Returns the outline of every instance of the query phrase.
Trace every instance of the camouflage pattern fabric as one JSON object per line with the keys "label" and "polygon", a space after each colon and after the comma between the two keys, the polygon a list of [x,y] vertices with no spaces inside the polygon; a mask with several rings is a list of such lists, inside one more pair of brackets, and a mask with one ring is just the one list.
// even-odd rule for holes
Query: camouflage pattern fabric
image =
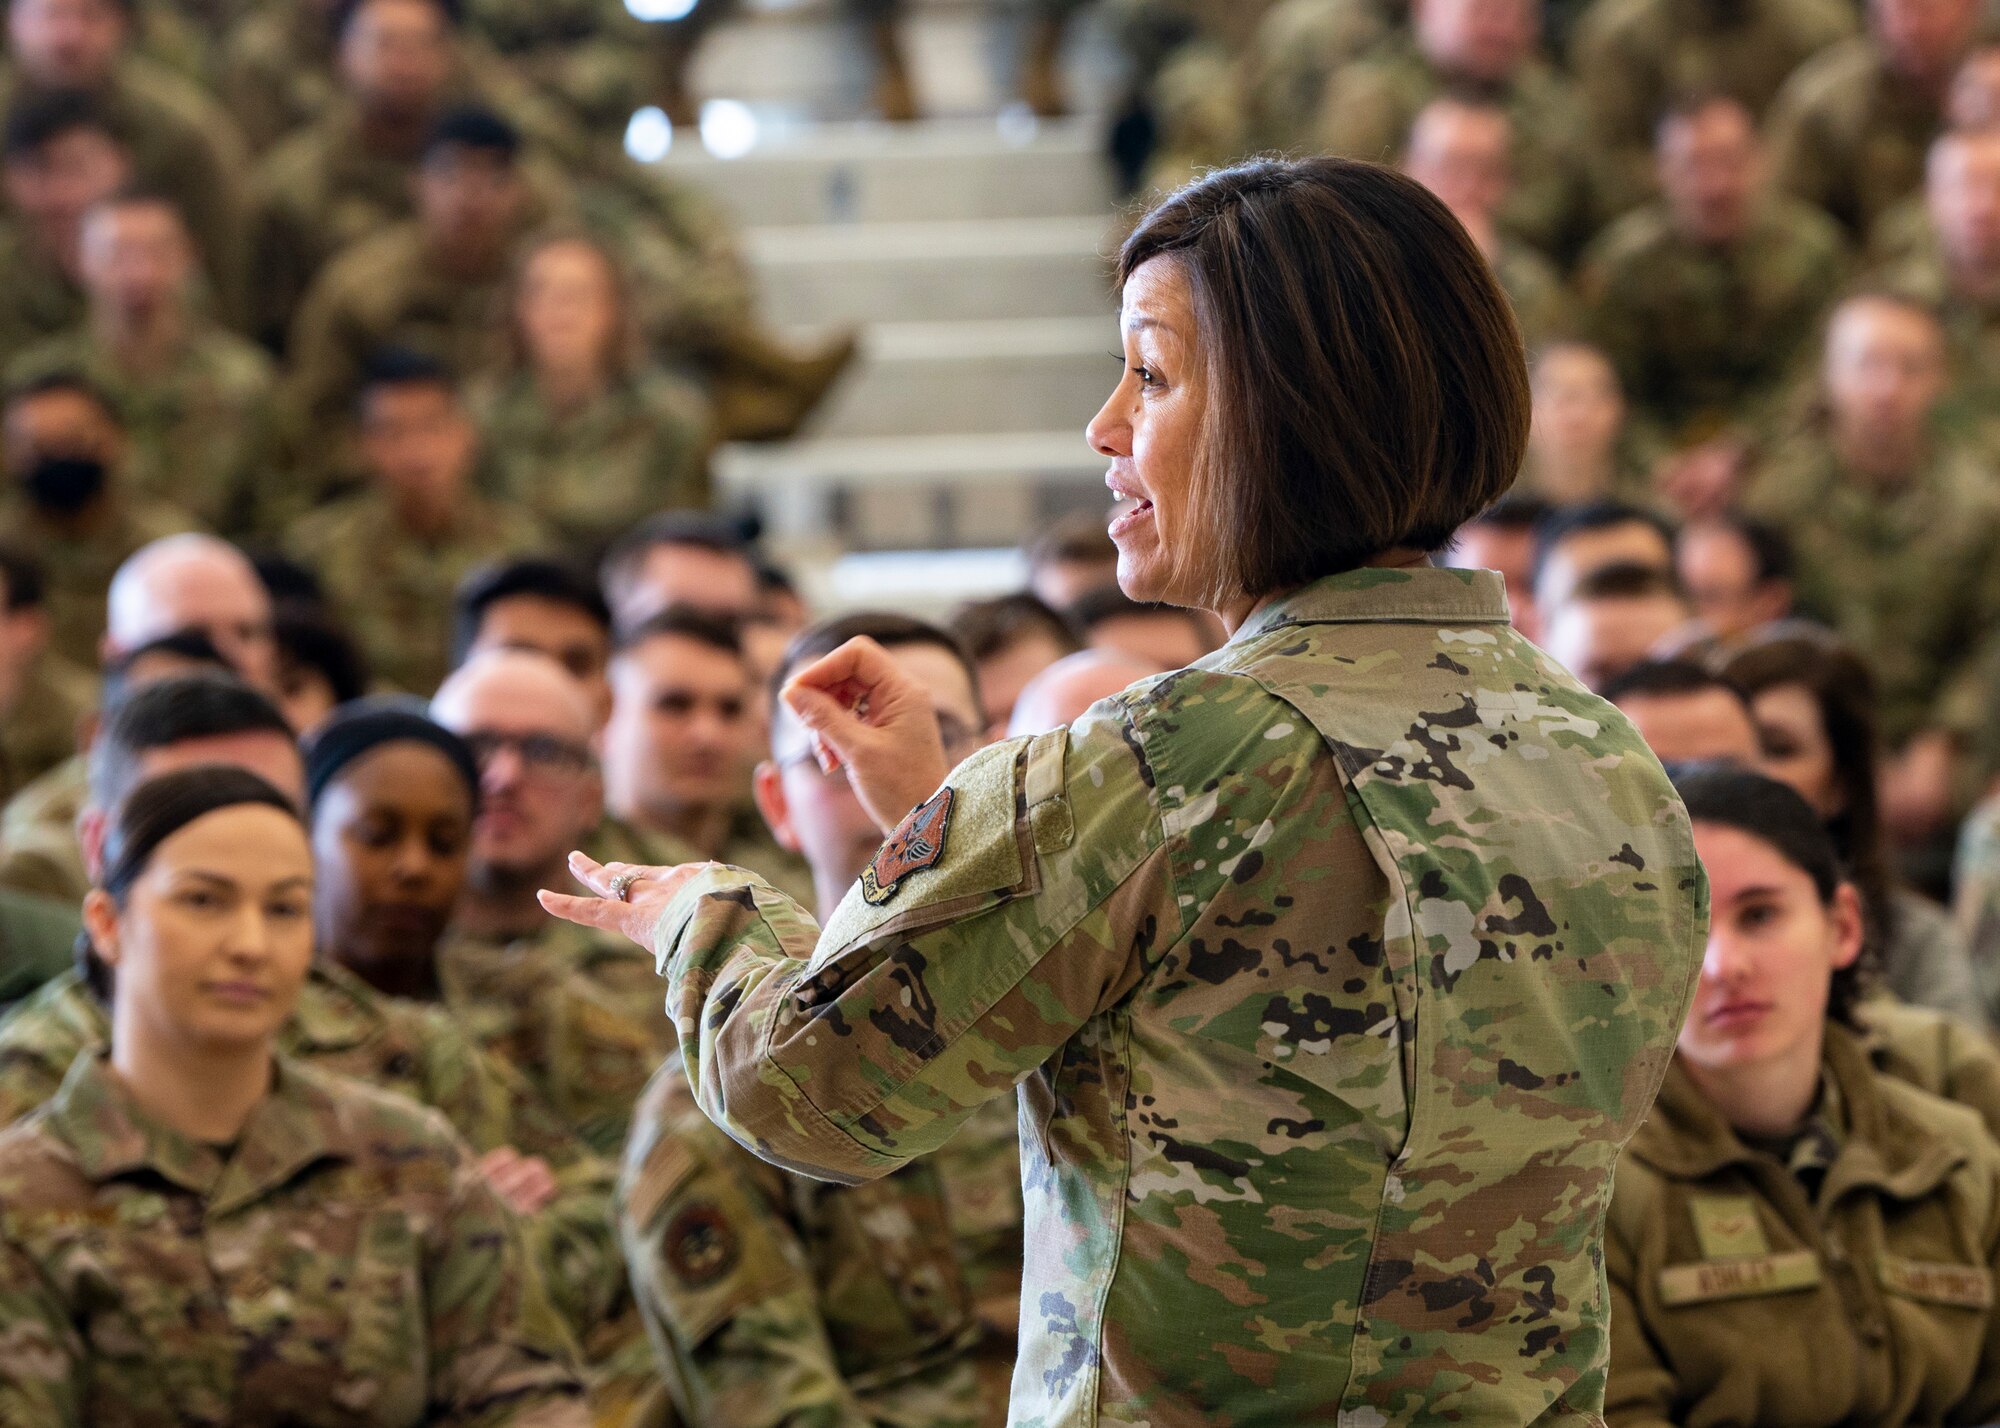
{"label": "camouflage pattern fabric", "polygon": [[1768,114],[1774,172],[1780,186],[1799,199],[1818,205],[1845,228],[1852,242],[1863,242],[1878,219],[1922,185],[1926,151],[1941,126],[1938,96],[1915,91],[1892,74],[1871,38],[1856,36],[1833,46],[1801,66],[1781,89]]}
{"label": "camouflage pattern fabric", "polygon": [[1739,100],[1756,116],[1762,116],[1785,82],[1804,61],[1856,32],[1856,14],[1838,0],[1752,0],[1719,4],[1714,0],[1606,0],[1585,10],[1574,37],[1572,59],[1595,142],[1607,150],[1614,189],[1613,210],[1636,205],[1654,195],[1654,132],[1659,117],[1674,103],[1697,94],[1722,94]]}
{"label": "camouflage pattern fabric", "polygon": [[521,375],[474,393],[473,405],[489,450],[498,495],[529,511],[569,547],[598,551],[640,520],[663,509],[707,509],[712,497],[707,466],[714,417],[700,387],[655,367],[621,379],[580,411],[563,415],[549,410],[529,376]]}
{"label": "camouflage pattern fabric", "polygon": [[272,1092],[253,1113],[232,1153],[192,1141],[150,1117],[98,1057],[82,1057],[46,1110],[0,1137],[0,1422],[51,1428],[145,1428],[448,1424],[471,1428],[579,1428],[588,1423],[567,1344],[526,1268],[515,1225],[458,1139],[437,1115],[366,1087],[280,1062]]}
{"label": "camouflage pattern fabric", "polygon": [[654,1067],[671,1048],[671,1036],[660,1015],[639,1022],[532,939],[494,941],[451,932],[437,951],[438,974],[450,1012],[471,1039],[529,1083],[544,1103],[592,1149],[613,1157],[624,1143],[633,1106]]}
{"label": "camouflage pattern fabric", "polygon": [[1700,439],[1735,421],[1750,420],[1778,396],[1808,352],[1844,272],[1844,246],[1835,224],[1805,204],[1779,199],[1764,205],[1741,240],[1723,248],[1693,241],[1677,232],[1663,204],[1651,204],[1620,219],[1593,242],[1581,261],[1578,279],[1584,332],[1611,357],[1636,416],[1669,438]]}
{"label": "camouflage pattern fabric", "polygon": [[687,1421],[757,1428],[802,1423],[971,1428],[1004,1423],[1015,1339],[1022,1246],[1019,1165],[1013,1104],[1004,1099],[989,1103],[938,1153],[870,1184],[850,1187],[822,1183],[760,1162],[722,1135],[700,1112],[677,1059],[657,1073],[639,1104],[620,1182],[619,1224],[633,1287],[675,1406]]}
{"label": "camouflage pattern fabric", "polygon": [[[1975,739],[1989,718],[1993,698],[1982,655],[1983,644],[2000,623],[2000,491],[1993,485],[1991,456],[1968,442],[1941,441],[1923,471],[1901,486],[1880,487],[1844,470],[1822,425],[1815,425],[1777,442],[1744,493],[1745,509],[1778,525],[1792,539],[1797,563],[1796,588],[1800,609],[1826,621],[1869,659],[1877,681],[1877,716],[1883,737],[1893,749],[1923,730],[1941,727]],[[1955,579],[1938,579],[1939,571],[1956,572]]]}
{"label": "camouflage pattern fabric", "polygon": [[694,876],[663,915],[657,943],[690,1079],[704,1112],[761,1157],[826,1179],[873,1180],[944,1144],[975,1110],[1019,1082],[1028,1252],[1012,1410],[1015,1425],[1356,1423],[1593,1423],[1609,1358],[1600,1239],[1616,1156],[1652,1100],[1689,1002],[1705,939],[1706,889],[1681,805],[1635,730],[1509,629],[1498,575],[1427,569],[1353,571],[1268,604],[1217,654],[1104,702],[1066,730],[992,746],[957,768],[943,855],[878,907],[851,892],[824,929],[757,879],[731,869]]}
{"label": "camouflage pattern fabric", "polygon": [[77,754],[82,720],[97,708],[99,684],[91,668],[46,651],[32,666],[0,724],[0,800],[10,800],[28,784],[67,762]]}
{"label": "camouflage pattern fabric", "polygon": [[164,371],[142,377],[126,372],[88,327],[77,328],[29,348],[7,366],[7,381],[14,385],[56,372],[82,373],[115,401],[130,443],[123,473],[127,488],[148,499],[173,502],[210,529],[238,537],[255,528],[260,488],[273,480],[270,417],[276,377],[271,359],[252,343],[218,327],[198,322]]}
{"label": "camouflage pattern fabric", "polygon": [[73,964],[73,947],[83,925],[74,905],[0,888],[0,1014],[47,982],[65,973]]}
{"label": "camouflage pattern fabric", "polygon": [[0,811],[0,886],[78,906],[91,885],[76,832],[77,817],[88,798],[88,768],[86,756],[78,752],[20,789]]}
{"label": "camouflage pattern fabric", "polygon": [[0,353],[15,353],[41,339],[53,337],[83,321],[87,315],[87,299],[71,275],[22,231],[17,221],[0,221]]}
{"label": "camouflage pattern fabric", "polygon": [[112,486],[106,506],[86,517],[85,524],[57,523],[16,493],[0,499],[0,527],[11,540],[35,554],[44,567],[46,604],[51,624],[50,649],[75,664],[97,668],[106,618],[106,600],[111,579],[126,558],[154,540],[198,528],[198,522],[180,507],[118,489],[122,473],[112,472],[108,478]]}
{"label": "camouflage pattern fabric", "polygon": [[1614,1342],[1605,1420],[1615,1428],[1691,1423],[1990,1423],[2000,1414],[2000,1322],[1992,1312],[1995,1267],[2000,1267],[2000,1153],[1976,1114],[1873,1071],[1851,1033],[1829,1025],[1821,1105],[1793,1144],[1768,1149],[1747,1145],[1677,1064],[1620,1167],[1607,1242]]}
{"label": "camouflage pattern fabric", "polygon": [[457,503],[451,530],[438,539],[427,539],[406,528],[385,496],[370,490],[312,513],[292,526],[285,543],[291,554],[317,573],[326,594],[364,650],[378,679],[406,692],[428,696],[448,672],[452,596],[459,583],[475,569],[500,559],[536,550],[545,543],[541,529],[524,511],[465,492]]}

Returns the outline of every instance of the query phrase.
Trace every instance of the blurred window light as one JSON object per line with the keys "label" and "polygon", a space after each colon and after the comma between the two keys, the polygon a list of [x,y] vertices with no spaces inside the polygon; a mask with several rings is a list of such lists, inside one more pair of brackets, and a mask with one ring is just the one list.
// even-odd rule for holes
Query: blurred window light
{"label": "blurred window light", "polygon": [[1040,126],[1039,120],[1032,108],[1025,103],[1017,101],[1009,104],[1000,111],[996,120],[997,133],[1002,142],[1014,147],[1024,146],[1033,142],[1037,136]]}
{"label": "blurred window light", "polygon": [[636,162],[647,164],[656,163],[665,158],[673,143],[673,126],[665,111],[656,106],[649,106],[635,112],[627,126],[624,143],[628,156]]}
{"label": "blurred window light", "polygon": [[715,157],[726,160],[743,157],[756,147],[759,136],[759,125],[755,115],[748,105],[740,101],[727,99],[710,99],[701,106],[699,129],[703,145]]}
{"label": "blurred window light", "polygon": [[676,21],[686,18],[695,8],[696,0],[625,0],[627,10],[635,18],[644,22],[663,23]]}

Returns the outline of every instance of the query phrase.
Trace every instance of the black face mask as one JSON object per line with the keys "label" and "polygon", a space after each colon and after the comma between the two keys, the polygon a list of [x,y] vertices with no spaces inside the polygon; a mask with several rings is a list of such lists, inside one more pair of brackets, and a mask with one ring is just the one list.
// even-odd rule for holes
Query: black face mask
{"label": "black face mask", "polygon": [[57,515],[73,514],[90,504],[103,490],[107,471],[101,461],[93,457],[51,455],[42,457],[29,469],[24,478],[24,486],[30,498],[38,507]]}

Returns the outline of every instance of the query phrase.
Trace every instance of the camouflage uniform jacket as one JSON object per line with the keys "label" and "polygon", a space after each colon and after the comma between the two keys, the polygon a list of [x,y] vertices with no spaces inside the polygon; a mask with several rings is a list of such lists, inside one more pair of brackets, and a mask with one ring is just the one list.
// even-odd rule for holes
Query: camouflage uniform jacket
{"label": "camouflage uniform jacket", "polygon": [[[47,607],[52,630],[50,648],[75,664],[96,669],[100,656],[99,643],[105,627],[107,594],[112,577],[127,557],[156,539],[198,528],[193,516],[176,506],[116,489],[84,529],[55,523],[17,493],[0,500],[0,527],[10,539],[36,555],[45,568]],[[122,480],[122,472],[109,476],[114,485]]]}
{"label": "camouflage uniform jacket", "polygon": [[1586,331],[1609,355],[1638,414],[1669,437],[1707,435],[1732,422],[1751,418],[1779,392],[1814,338],[1821,314],[1835,295],[1844,270],[1844,247],[1836,226],[1808,206],[1780,198],[1764,204],[1741,240],[1724,248],[1696,242],[1677,232],[1663,204],[1653,203],[1618,220],[1594,241],[1582,260],[1578,281]]}
{"label": "camouflage uniform jacket", "polygon": [[704,1111],[766,1159],[844,1181],[874,1179],[943,1144],[973,1110],[1021,1081],[1027,1259],[1015,1424],[1288,1425],[1341,1413],[1349,1423],[1590,1424],[1608,1358],[1600,1238],[1616,1155],[1652,1100],[1690,999],[1705,936],[1706,889],[1680,802],[1630,725],[1509,629],[1498,574],[1427,569],[1358,571],[1316,582],[1263,608],[1216,654],[1103,702],[1069,728],[974,755],[893,835],[821,933],[798,907],[734,870],[696,875],[664,913],[657,944],[691,1080]]}
{"label": "camouflage uniform jacket", "polygon": [[1655,126],[1669,106],[1688,95],[1718,93],[1740,100],[1756,116],[1761,116],[1795,69],[1818,52],[1855,33],[1853,10],[1835,0],[1755,0],[1720,6],[1713,0],[1607,0],[1586,10],[1575,35],[1572,56],[1595,141],[1610,150],[1617,167],[1615,209],[1633,206],[1653,196]]}
{"label": "camouflage uniform jacket", "polygon": [[116,401],[130,442],[123,476],[129,488],[149,498],[173,502],[219,534],[242,535],[253,527],[259,484],[274,482],[268,424],[276,374],[268,356],[252,343],[212,324],[196,320],[169,369],[155,376],[135,377],[120,367],[113,355],[86,325],[30,347],[7,366],[7,381],[18,384],[54,372],[81,372]]}
{"label": "camouflage uniform jacket", "polygon": [[[292,1017],[280,1034],[280,1051],[290,1059],[319,1072],[346,1076],[436,1110],[481,1153],[505,1146],[546,1160],[557,1173],[561,1193],[526,1229],[553,1303],[581,1339],[618,1310],[623,1284],[622,1270],[608,1217],[615,1167],[589,1150],[512,1072],[480,1051],[443,1011],[378,994],[338,966],[321,962],[314,967]],[[74,969],[58,976],[0,1022],[0,1127],[18,1121],[51,1099],[79,1055],[101,1051],[111,1035],[108,1012]]]}
{"label": "camouflage uniform jacket", "polygon": [[[197,84],[146,56],[130,55],[123,59],[105,92],[99,96],[120,135],[130,145],[136,180],[171,195],[182,211],[203,260],[216,315],[229,323],[241,320],[247,252],[248,153],[241,136],[227,112]],[[12,67],[0,76],[0,108],[10,107],[26,87]]]}
{"label": "camouflage uniform jacket", "polygon": [[1787,1157],[1745,1144],[1677,1063],[1620,1168],[1607,1241],[1614,1343],[1605,1418],[1613,1428],[1760,1423],[1798,1425],[1992,1423],[2000,1412],[2000,1317],[1993,1313],[1995,1267],[2000,1267],[2000,1152],[1974,1113],[1872,1071],[1850,1032],[1829,1025],[1820,1107]]}
{"label": "camouflage uniform jacket", "polygon": [[1022,1247],[1016,1119],[1010,1099],[991,1101],[939,1152],[872,1183],[844,1188],[765,1165],[728,1139],[700,1112],[677,1058],[661,1068],[640,1102],[620,1181],[619,1224],[633,1286],[676,1408],[686,1421],[729,1428],[769,1428],[805,1422],[856,1428],[885,1423],[920,1428],[976,1428],[1004,1421],[1015,1340]]}
{"label": "camouflage uniform jacket", "polygon": [[48,1108],[0,1137],[0,1421],[50,1428],[254,1428],[581,1425],[588,1423],[566,1343],[525,1266],[515,1225],[460,1141],[437,1115],[359,1084],[278,1062],[275,1083],[228,1154],[185,1137],[148,1115],[99,1058],[81,1058]]}
{"label": "camouflage uniform jacket", "polygon": [[0,718],[0,801],[10,800],[25,786],[68,761],[77,754],[81,720],[98,706],[98,681],[89,668],[47,651],[31,667],[9,709]]}
{"label": "camouflage uniform jacket", "polygon": [[[1950,275],[1927,212],[1919,210],[1923,222],[1912,222],[1900,235],[1902,250],[1869,274],[1869,283],[1914,299],[1934,312],[1942,324],[1950,347],[1953,387],[1943,419],[1958,432],[1990,442],[1994,411],[2000,408],[2000,292],[1985,294],[1968,291]],[[1877,231],[1895,226],[1886,220]]]}
{"label": "camouflage uniform jacket", "polygon": [[[1925,729],[1943,728],[1976,739],[1990,715],[1992,696],[1981,645],[2000,625],[2000,499],[1990,455],[1970,443],[1944,443],[1923,472],[1899,489],[1878,490],[1843,469],[1828,437],[1815,427],[1784,440],[1752,479],[1744,498],[1745,509],[1775,523],[1789,535],[1796,550],[1800,609],[1828,622],[1867,656],[1876,676],[1881,734],[1893,749]],[[1954,571],[1956,579],[1940,580],[1938,571]]]}
{"label": "camouflage uniform jacket", "polygon": [[85,754],[74,754],[18,791],[0,811],[0,886],[77,905],[91,887],[76,832],[77,818],[88,797],[88,766]]}
{"label": "camouflage uniform jacket", "polygon": [[542,531],[524,511],[467,493],[458,502],[452,528],[441,540],[425,540],[404,526],[387,498],[373,491],[355,495],[303,518],[292,527],[286,543],[291,553],[319,575],[323,588],[361,644],[378,678],[412,694],[429,695],[448,671],[452,594],[472,570],[501,558],[534,550],[542,544]]}
{"label": "camouflage uniform jacket", "polygon": [[497,495],[534,513],[562,542],[584,550],[600,550],[643,517],[668,508],[706,509],[712,500],[706,460],[711,443],[712,414],[700,387],[656,367],[623,378],[582,410],[566,416],[551,412],[528,375],[519,375],[475,393],[474,403],[498,485]]}
{"label": "camouflage uniform jacket", "polygon": [[525,1080],[556,1116],[598,1154],[615,1156],[625,1140],[634,1103],[652,1071],[672,1047],[670,1031],[658,1014],[639,1022],[534,938],[495,942],[454,931],[437,949],[437,969],[447,1008],[471,1039]]}
{"label": "camouflage uniform jacket", "polygon": [[1879,49],[1867,36],[1855,36],[1830,48],[1800,66],[1774,100],[1768,118],[1775,175],[1780,186],[1798,198],[1818,205],[1845,228],[1852,242],[1864,242],[1877,220],[1922,184],[1926,153],[1942,122],[1936,98],[1915,91],[1890,72]]}
{"label": "camouflage uniform jacket", "polygon": [[[1573,85],[1540,61],[1530,61],[1491,97],[1506,110],[1512,123],[1514,184],[1500,212],[1500,223],[1509,233],[1561,262],[1569,262],[1600,221],[1601,209],[1592,158],[1581,144],[1587,128]],[[1406,144],[1412,124],[1426,104],[1453,88],[1453,79],[1432,67],[1407,40],[1391,39],[1374,54],[1342,68],[1329,79],[1316,142],[1327,152],[1379,162],[1395,162]]]}

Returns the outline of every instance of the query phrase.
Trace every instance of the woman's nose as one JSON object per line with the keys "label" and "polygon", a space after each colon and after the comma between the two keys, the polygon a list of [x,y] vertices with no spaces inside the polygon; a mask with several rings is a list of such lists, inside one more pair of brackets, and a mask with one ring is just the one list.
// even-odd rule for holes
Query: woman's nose
{"label": "woman's nose", "polygon": [[1092,450],[1102,456],[1114,458],[1131,455],[1131,430],[1129,418],[1123,408],[1124,383],[1121,382],[1086,427],[1086,439]]}
{"label": "woman's nose", "polygon": [[1719,984],[1730,985],[1741,982],[1752,968],[1752,962],[1737,946],[1734,939],[1726,937],[1711,937],[1708,941],[1700,973],[1704,980]]}

